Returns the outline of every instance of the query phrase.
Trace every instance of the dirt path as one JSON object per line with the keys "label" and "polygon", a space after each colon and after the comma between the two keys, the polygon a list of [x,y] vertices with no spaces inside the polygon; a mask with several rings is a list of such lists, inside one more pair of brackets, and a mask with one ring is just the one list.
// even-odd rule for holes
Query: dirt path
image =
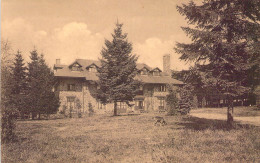
{"label": "dirt path", "polygon": [[[193,112],[191,111],[190,115],[195,117],[208,119],[225,120],[227,119],[227,116],[222,114],[216,113],[206,113],[198,112],[200,113]],[[251,124],[257,126],[259,126],[260,128],[260,116],[253,116],[255,117],[251,116],[253,117],[234,117],[234,121],[235,121],[245,124]]]}

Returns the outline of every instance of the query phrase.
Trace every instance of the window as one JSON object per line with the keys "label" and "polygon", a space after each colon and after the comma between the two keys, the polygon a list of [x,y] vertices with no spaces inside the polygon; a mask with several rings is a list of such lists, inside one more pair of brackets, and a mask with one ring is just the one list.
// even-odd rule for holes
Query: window
{"label": "window", "polygon": [[159,103],[159,110],[160,110],[164,109],[165,103],[165,98],[163,97],[158,97]]}
{"label": "window", "polygon": [[156,92],[166,92],[166,85],[156,85],[158,86],[154,86],[156,87],[154,88]]}
{"label": "window", "polygon": [[158,71],[153,71],[153,76],[159,76],[160,74],[160,72]]}
{"label": "window", "polygon": [[161,85],[159,91],[162,92],[166,92],[166,86],[165,85]]}
{"label": "window", "polygon": [[127,107],[126,103],[124,102],[117,102],[117,107],[122,109],[126,109]]}
{"label": "window", "polygon": [[81,71],[81,66],[78,64],[74,64],[71,68],[72,71]]}
{"label": "window", "polygon": [[144,70],[141,70],[140,74],[143,75],[147,75],[148,73],[147,69],[142,69]]}
{"label": "window", "polygon": [[68,84],[68,91],[75,91],[76,89],[75,88],[75,84]]}
{"label": "window", "polygon": [[91,72],[97,72],[97,70],[95,66],[92,66],[88,68],[88,71]]}

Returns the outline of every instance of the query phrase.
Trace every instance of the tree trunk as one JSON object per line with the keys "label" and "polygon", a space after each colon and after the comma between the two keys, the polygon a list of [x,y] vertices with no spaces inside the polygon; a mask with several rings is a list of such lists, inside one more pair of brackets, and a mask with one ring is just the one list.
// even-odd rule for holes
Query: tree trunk
{"label": "tree trunk", "polygon": [[32,112],[32,120],[34,120],[36,115],[35,112]]}
{"label": "tree trunk", "polygon": [[117,116],[117,101],[114,101],[114,116]]}
{"label": "tree trunk", "polygon": [[228,125],[232,125],[233,123],[233,98],[231,102],[231,100],[228,100],[227,116],[227,123]]}
{"label": "tree trunk", "polygon": [[24,120],[25,119],[23,110],[21,113],[21,119]]}
{"label": "tree trunk", "polygon": [[38,116],[38,120],[40,120],[41,113],[39,111]]}

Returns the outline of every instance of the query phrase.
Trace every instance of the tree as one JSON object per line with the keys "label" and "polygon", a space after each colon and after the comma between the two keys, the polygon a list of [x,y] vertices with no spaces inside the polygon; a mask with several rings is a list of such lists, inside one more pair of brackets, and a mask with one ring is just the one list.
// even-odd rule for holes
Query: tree
{"label": "tree", "polygon": [[14,136],[15,136],[14,132],[15,126],[15,117],[16,111],[12,102],[11,86],[10,81],[12,80],[11,69],[11,64],[13,56],[11,52],[10,42],[7,41],[2,39],[1,42],[1,138],[2,142],[7,142],[13,140]]}
{"label": "tree", "polygon": [[22,117],[23,120],[24,118],[24,114],[26,111],[26,101],[25,99],[27,87],[26,78],[26,72],[27,68],[25,66],[24,59],[23,59],[20,51],[18,49],[16,56],[15,54],[14,64],[12,67],[11,77],[12,79],[10,82],[11,86],[12,102],[14,103],[14,107],[18,110]]}
{"label": "tree", "polygon": [[259,8],[260,4],[260,0],[204,0],[203,5],[196,5],[192,0],[188,5],[176,6],[181,15],[184,15],[190,24],[194,25],[194,28],[188,27],[181,27],[192,39],[192,43],[177,43],[175,50],[178,53],[182,54],[180,59],[195,62],[194,70],[199,74],[202,79],[203,83],[206,87],[211,87],[215,89],[227,98],[228,103],[227,112],[227,120],[228,124],[232,124],[233,115],[233,98],[237,96],[250,92],[250,86],[248,82],[248,74],[257,74],[257,70],[259,70],[260,56],[259,54],[260,50],[259,42],[260,28],[259,22],[260,18]]}
{"label": "tree", "polygon": [[178,93],[179,91],[180,96],[179,103],[179,112],[184,115],[188,114],[193,107],[194,109],[194,87],[192,85],[188,84],[184,85],[183,87],[179,88]]}
{"label": "tree", "polygon": [[168,93],[166,97],[167,111],[168,113],[166,114],[171,115],[176,115],[179,111],[179,99],[177,98],[176,89],[174,89],[171,85],[167,85],[167,87]]}
{"label": "tree", "polygon": [[122,24],[117,23],[114,30],[114,34],[112,34],[113,41],[105,40],[105,47],[101,50],[102,59],[100,59],[101,63],[100,69],[98,70],[99,74],[99,85],[100,89],[99,90],[100,94],[98,97],[103,103],[114,102],[114,115],[117,116],[117,102],[122,101],[129,102],[127,101],[132,101],[137,91],[138,85],[134,78],[136,74],[136,62],[138,58],[136,55],[131,54],[132,50],[132,44],[128,42],[126,33],[122,33]]}
{"label": "tree", "polygon": [[32,118],[34,119],[37,113],[38,115],[38,119],[40,119],[41,114],[46,114],[48,115],[57,112],[57,110],[59,106],[59,100],[52,90],[55,83],[54,73],[50,69],[45,62],[44,57],[43,55],[39,56],[36,50],[33,50],[30,57],[31,61],[28,65],[28,88],[29,86],[27,99],[28,109],[29,107],[32,114]]}

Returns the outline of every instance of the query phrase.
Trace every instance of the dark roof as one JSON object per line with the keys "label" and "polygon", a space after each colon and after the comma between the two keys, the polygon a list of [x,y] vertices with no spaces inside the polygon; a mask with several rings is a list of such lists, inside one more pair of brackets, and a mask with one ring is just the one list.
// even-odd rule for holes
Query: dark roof
{"label": "dark roof", "polygon": [[[58,70],[54,73],[56,77],[63,77],[80,78],[84,78],[87,80],[97,81],[98,79],[98,77],[96,73],[94,72],[88,72],[85,68],[93,64],[94,64],[99,67],[101,66],[101,62],[99,61],[94,60],[76,59],[73,63],[67,66],[68,65],[59,65],[55,64],[54,67],[55,70]],[[137,75],[135,78],[140,81],[144,83],[155,83],[164,84],[168,83],[175,84],[183,84],[183,82],[177,80],[172,78],[169,76],[167,76],[167,73],[161,71],[160,76],[144,75]],[[140,70],[144,68],[146,68],[150,71],[151,71],[158,68],[157,67],[155,68],[154,69],[143,63],[137,63],[137,69]],[[69,67],[75,63],[77,63],[81,65],[82,67],[82,71],[71,71],[71,69]]]}

